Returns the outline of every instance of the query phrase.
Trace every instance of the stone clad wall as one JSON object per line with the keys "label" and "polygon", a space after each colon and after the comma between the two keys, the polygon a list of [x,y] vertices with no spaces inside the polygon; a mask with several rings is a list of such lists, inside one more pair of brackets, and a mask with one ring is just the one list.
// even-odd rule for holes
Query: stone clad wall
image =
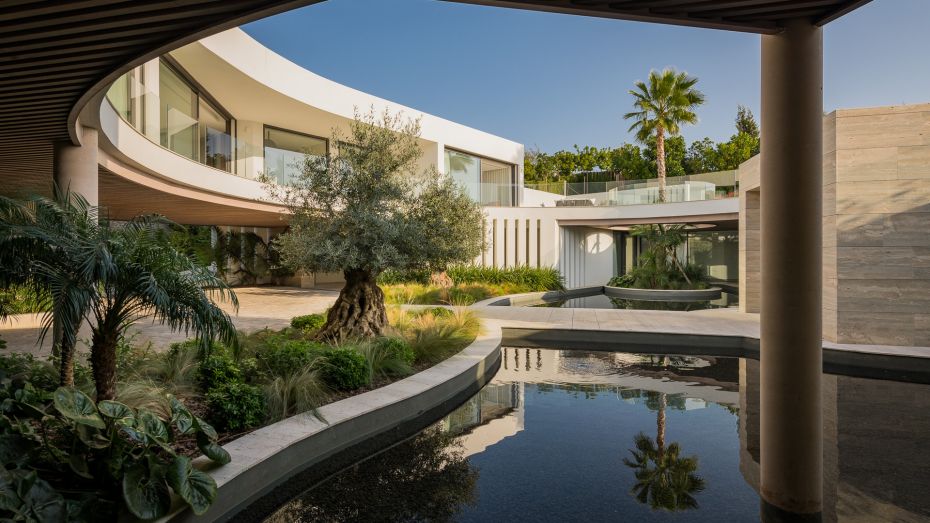
{"label": "stone clad wall", "polygon": [[[889,345],[930,346],[930,104],[861,109],[839,110],[824,117],[823,195],[823,337],[832,342]],[[740,307],[743,312],[760,312],[759,203],[759,156],[740,165]]]}
{"label": "stone clad wall", "polygon": [[[831,290],[824,289],[825,334],[832,342],[930,346],[930,104],[914,105],[837,111],[827,117],[825,129],[824,188],[824,237],[825,281],[835,280]],[[825,318],[828,311],[835,311],[835,334]]]}
{"label": "stone clad wall", "polygon": [[761,298],[760,203],[759,177],[760,163],[758,155],[740,165],[738,172],[738,178],[740,186],[739,237],[739,302],[741,312],[759,313],[761,305]]}

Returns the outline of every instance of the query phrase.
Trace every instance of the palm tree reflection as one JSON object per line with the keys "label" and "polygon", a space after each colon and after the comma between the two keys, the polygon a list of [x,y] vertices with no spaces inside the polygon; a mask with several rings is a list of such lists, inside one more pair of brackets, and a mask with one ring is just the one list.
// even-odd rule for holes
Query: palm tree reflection
{"label": "palm tree reflection", "polygon": [[633,469],[636,481],[630,492],[640,503],[647,504],[653,509],[679,511],[699,508],[695,495],[705,489],[705,481],[697,474],[698,464],[697,456],[682,456],[680,446],[676,441],[666,445],[665,439],[666,423],[665,411],[671,398],[672,408],[684,409],[683,397],[677,396],[668,396],[663,392],[643,391],[647,408],[657,411],[657,431],[655,440],[641,432],[634,437],[634,448],[630,450],[633,459],[624,458],[624,464]]}

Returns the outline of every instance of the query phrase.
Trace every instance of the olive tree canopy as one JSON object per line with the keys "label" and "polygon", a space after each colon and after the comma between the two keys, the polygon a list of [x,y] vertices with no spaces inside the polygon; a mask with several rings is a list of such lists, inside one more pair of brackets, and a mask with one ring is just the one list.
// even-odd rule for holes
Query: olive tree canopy
{"label": "olive tree canopy", "polygon": [[377,276],[386,269],[425,269],[442,272],[450,264],[470,261],[480,253],[482,238],[482,212],[476,203],[447,176],[442,175],[435,169],[421,166],[420,122],[385,112],[377,115],[373,110],[364,114],[356,113],[347,136],[334,132],[330,154],[325,157],[307,155],[302,162],[300,175],[285,185],[267,185],[271,195],[284,203],[291,213],[289,230],[277,238],[276,243],[285,265],[310,272],[344,272],[346,283],[319,336],[331,339],[379,335],[386,321],[383,294],[376,284]]}

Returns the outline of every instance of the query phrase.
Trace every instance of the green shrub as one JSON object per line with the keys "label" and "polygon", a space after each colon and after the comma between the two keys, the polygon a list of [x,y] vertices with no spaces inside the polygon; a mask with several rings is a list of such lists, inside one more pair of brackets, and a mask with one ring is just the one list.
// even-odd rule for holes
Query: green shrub
{"label": "green shrub", "polygon": [[376,344],[386,351],[386,357],[399,360],[409,365],[414,363],[416,355],[410,344],[404,339],[393,337],[386,337],[378,339]]}
{"label": "green shrub", "polygon": [[432,307],[428,308],[421,309],[414,314],[418,317],[428,314],[430,314],[437,318],[449,318],[454,316],[455,312],[451,309],[444,307]]}
{"label": "green shrub", "polygon": [[286,376],[313,363],[326,350],[326,346],[315,342],[304,340],[278,339],[270,340],[267,346],[256,353],[256,357],[262,370],[272,376]]}
{"label": "green shrub", "polygon": [[349,348],[334,348],[325,353],[326,361],[322,368],[324,380],[328,386],[334,389],[345,391],[357,389],[369,383],[369,369],[365,357],[356,350]]}
{"label": "green shrub", "polygon": [[314,331],[319,329],[324,326],[326,322],[326,318],[324,314],[310,314],[308,315],[298,316],[292,318],[290,323],[291,327],[297,329],[305,331]]}
{"label": "green shrub", "polygon": [[262,423],[266,417],[265,397],[258,387],[242,383],[228,382],[209,391],[206,396],[211,418],[214,424],[224,430],[234,431],[241,430],[256,426]]}
{"label": "green shrub", "polygon": [[[487,285],[514,285],[526,288],[525,292],[552,290],[559,290],[564,288],[562,278],[557,269],[549,267],[540,268],[525,266],[520,266],[504,268],[492,267],[483,267],[471,265],[462,265],[449,268],[446,272],[455,285],[466,285],[470,284]],[[429,283],[430,272],[425,270],[417,270],[403,271],[389,270],[383,272],[379,277],[378,281],[380,285],[418,284],[425,285]]]}
{"label": "green shrub", "polygon": [[55,366],[48,362],[36,358],[31,354],[12,353],[0,355],[0,370],[9,377],[18,376],[31,383],[38,389],[49,391],[57,389],[59,382],[59,375]]}
{"label": "green shrub", "polygon": [[240,369],[232,357],[227,354],[219,352],[215,352],[202,360],[199,367],[198,374],[199,381],[203,390],[208,391],[219,388],[230,383],[237,383],[242,381],[242,374]]}

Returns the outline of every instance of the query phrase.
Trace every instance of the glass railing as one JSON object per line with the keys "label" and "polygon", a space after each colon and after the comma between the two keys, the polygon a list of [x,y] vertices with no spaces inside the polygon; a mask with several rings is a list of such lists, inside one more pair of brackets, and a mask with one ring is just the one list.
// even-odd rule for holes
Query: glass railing
{"label": "glass railing", "polygon": [[[617,181],[525,183],[521,206],[617,206],[661,203],[657,178],[646,180],[625,180]],[[737,170],[671,177],[666,178],[666,191],[664,203],[675,203],[729,198],[738,196]]]}

